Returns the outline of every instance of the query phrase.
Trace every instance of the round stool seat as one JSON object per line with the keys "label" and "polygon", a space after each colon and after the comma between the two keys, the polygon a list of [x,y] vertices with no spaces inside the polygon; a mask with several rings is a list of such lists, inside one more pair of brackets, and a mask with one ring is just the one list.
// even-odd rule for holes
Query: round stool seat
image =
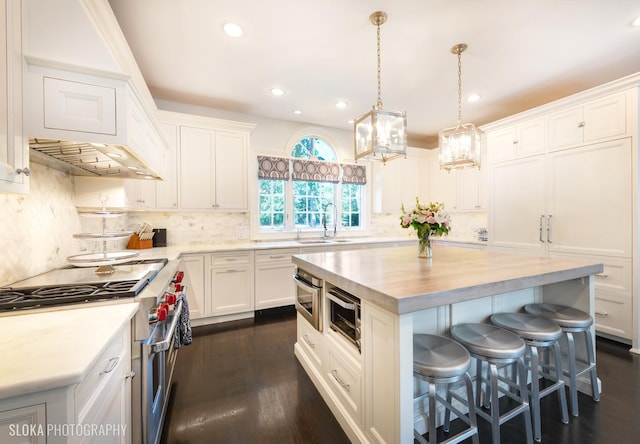
{"label": "round stool seat", "polygon": [[557,341],[562,335],[562,330],[555,322],[548,318],[524,313],[498,313],[491,316],[491,322],[496,326],[504,328],[516,334],[526,340],[545,342],[550,342]]}
{"label": "round stool seat", "polygon": [[469,352],[460,344],[448,338],[440,336],[425,334],[415,334],[413,338],[413,350],[414,372],[422,376],[434,378],[451,378],[463,375],[468,369],[471,363]]}
{"label": "round stool seat", "polygon": [[499,327],[490,324],[468,323],[463,324],[458,324],[451,327],[451,334],[453,338],[463,344],[471,354],[479,355],[487,358],[500,359],[515,359],[521,356],[525,353],[526,347],[524,341],[514,333]]}
{"label": "round stool seat", "polygon": [[550,319],[562,328],[570,328],[585,329],[590,327],[593,322],[591,316],[583,311],[570,307],[561,305],[544,303],[538,304],[528,304],[524,306],[525,312],[536,316],[543,316]]}

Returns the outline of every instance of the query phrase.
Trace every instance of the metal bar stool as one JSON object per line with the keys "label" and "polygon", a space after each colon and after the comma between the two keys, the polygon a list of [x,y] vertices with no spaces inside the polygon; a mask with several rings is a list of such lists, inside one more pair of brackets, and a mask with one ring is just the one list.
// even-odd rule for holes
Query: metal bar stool
{"label": "metal bar stool", "polygon": [[[563,369],[563,374],[569,377],[570,383],[570,399],[571,413],[574,417],[579,415],[577,388],[577,378],[585,373],[590,372],[591,384],[594,401],[600,401],[598,386],[594,347],[590,328],[593,323],[591,316],[583,311],[571,307],[555,304],[541,303],[539,304],[528,304],[524,306],[525,312],[537,316],[543,316],[552,320],[561,328],[567,341],[568,363],[568,370]],[[587,360],[576,359],[574,333],[584,333]],[[576,364],[581,364],[582,368],[578,372]]]}
{"label": "metal bar stool", "polygon": [[[491,423],[492,431],[492,444],[500,444],[500,426],[520,414],[524,414],[527,443],[532,443],[532,433],[530,409],[528,401],[525,364],[523,359],[526,349],[524,341],[516,335],[509,331],[493,325],[487,324],[464,323],[451,326],[451,336],[466,347],[471,356],[477,359],[476,386],[476,414]],[[513,385],[517,392],[506,391],[498,385],[498,367],[515,363],[517,371],[512,373]],[[498,391],[518,402],[517,406],[500,415]],[[485,398],[490,402],[490,416],[482,410],[481,391],[483,381],[485,384],[486,394]],[[488,362],[487,377],[484,379],[482,370],[483,362]]]}
{"label": "metal bar stool", "polygon": [[[466,349],[455,341],[445,337],[426,334],[414,334],[413,339],[413,347],[414,375],[428,383],[428,391],[424,394],[419,396],[414,400],[419,400],[427,396],[429,401],[428,410],[428,441],[414,429],[414,436],[421,444],[436,443],[436,400],[445,406],[445,421],[443,427],[444,431],[448,433],[450,424],[450,412],[452,411],[470,427],[447,439],[443,443],[458,443],[472,436],[473,444],[479,444],[478,432],[473,397],[472,382],[467,370],[471,361],[470,356]],[[452,405],[452,397],[469,405],[468,417]],[[463,400],[453,389],[463,380],[466,387],[467,399]],[[446,400],[437,394],[437,384],[446,385],[447,395]]]}
{"label": "metal bar stool", "polygon": [[[563,423],[567,424],[569,420],[567,410],[567,405],[561,366],[561,355],[558,341],[562,336],[562,331],[558,325],[548,318],[522,313],[498,313],[491,316],[491,322],[516,334],[525,342],[527,349],[525,356],[525,364],[530,363],[527,367],[531,373],[530,401],[534,426],[534,440],[541,441],[540,398],[557,391],[559,398]],[[554,353],[555,365],[552,367],[547,364],[543,364],[543,371],[540,373],[539,350],[548,352],[551,347]],[[539,379],[541,375],[546,379],[550,380],[554,383],[540,391]],[[550,369],[554,370],[554,375],[550,373]]]}

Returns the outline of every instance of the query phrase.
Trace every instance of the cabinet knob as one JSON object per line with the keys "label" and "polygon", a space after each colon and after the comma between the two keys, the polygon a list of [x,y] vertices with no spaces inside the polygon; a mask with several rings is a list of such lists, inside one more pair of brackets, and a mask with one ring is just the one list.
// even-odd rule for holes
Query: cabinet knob
{"label": "cabinet knob", "polygon": [[579,122],[578,126],[579,128],[583,128],[585,126],[585,122],[583,121],[581,122]]}
{"label": "cabinet knob", "polygon": [[519,143],[519,140],[514,140],[513,143],[514,145]]}
{"label": "cabinet knob", "polygon": [[30,176],[31,172],[29,168],[27,167],[20,169],[16,169],[16,173],[19,174],[23,174],[26,176]]}
{"label": "cabinet knob", "polygon": [[125,376],[125,379],[133,379],[136,375],[136,373],[132,371],[128,372],[127,372]]}

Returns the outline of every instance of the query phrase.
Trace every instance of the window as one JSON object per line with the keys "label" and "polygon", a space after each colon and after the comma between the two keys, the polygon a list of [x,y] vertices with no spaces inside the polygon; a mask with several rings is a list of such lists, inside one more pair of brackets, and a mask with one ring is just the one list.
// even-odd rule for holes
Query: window
{"label": "window", "polygon": [[[262,232],[273,231],[294,231],[300,229],[321,229],[326,225],[327,229],[347,227],[361,227],[363,221],[361,213],[365,179],[365,171],[363,166],[341,165],[336,162],[337,157],[334,149],[325,139],[315,136],[308,136],[297,141],[291,151],[291,159],[271,157],[259,157],[259,227]],[[293,172],[289,175],[289,164]]]}

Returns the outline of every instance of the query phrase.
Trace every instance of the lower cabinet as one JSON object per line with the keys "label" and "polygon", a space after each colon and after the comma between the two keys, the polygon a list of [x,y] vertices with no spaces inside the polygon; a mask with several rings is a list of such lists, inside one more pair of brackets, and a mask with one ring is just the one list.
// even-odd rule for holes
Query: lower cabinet
{"label": "lower cabinet", "polygon": [[187,296],[190,318],[197,319],[205,317],[206,296],[205,275],[205,258],[203,254],[197,255],[184,255],[181,259],[181,264],[185,271],[185,275],[188,279]]}
{"label": "lower cabinet", "polygon": [[343,349],[340,343],[341,339],[334,340],[330,335],[326,335],[327,362],[325,375],[328,381],[329,386],[346,411],[356,423],[361,424],[363,417],[362,384],[360,355],[356,356],[352,353]]}
{"label": "lower cabinet", "polygon": [[291,255],[298,253],[297,249],[278,249],[274,250],[260,251],[255,253],[255,310],[285,306],[294,304],[295,300],[295,285],[292,277],[295,273],[295,266],[291,261]]}
{"label": "lower cabinet", "polygon": [[254,251],[242,251],[244,252],[224,253],[211,255],[211,266],[210,270],[211,292],[210,306],[208,313],[215,316],[254,311]]}
{"label": "lower cabinet", "polygon": [[3,444],[42,443],[54,444],[71,443],[90,443],[131,444],[131,327],[128,323],[111,342],[81,383],[75,385],[0,401],[0,440]]}

